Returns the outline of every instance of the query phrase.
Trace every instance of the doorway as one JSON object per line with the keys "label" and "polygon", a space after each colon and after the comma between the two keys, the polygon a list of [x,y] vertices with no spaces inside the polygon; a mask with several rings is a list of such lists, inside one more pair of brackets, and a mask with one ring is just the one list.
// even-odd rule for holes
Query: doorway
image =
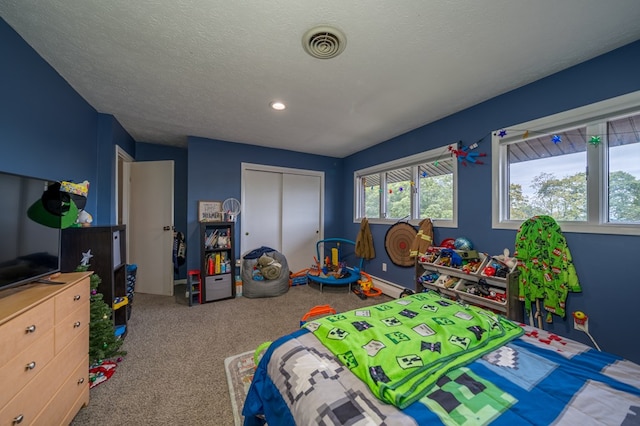
{"label": "doorway", "polygon": [[117,223],[127,225],[126,239],[127,263],[134,263],[138,265],[136,284],[136,292],[166,295],[173,295],[173,261],[172,261],[174,206],[173,198],[174,192],[174,161],[155,161],[135,162],[122,148],[116,147],[117,162],[116,179],[116,205]]}

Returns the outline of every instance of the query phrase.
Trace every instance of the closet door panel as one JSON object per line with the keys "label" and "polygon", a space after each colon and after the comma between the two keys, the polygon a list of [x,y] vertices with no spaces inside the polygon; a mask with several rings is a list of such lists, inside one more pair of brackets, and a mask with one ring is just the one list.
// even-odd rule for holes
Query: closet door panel
{"label": "closet door panel", "polygon": [[313,264],[313,258],[316,253],[316,243],[319,239],[320,232],[321,204],[321,180],[319,176],[291,174],[283,174],[282,209],[282,252],[286,257],[291,271],[296,272],[309,267]]}
{"label": "closet door panel", "polygon": [[265,246],[282,252],[281,232],[282,202],[282,174],[278,173],[252,170],[245,170],[244,175],[245,182],[244,187],[245,195],[242,210],[242,224],[241,247],[244,252]]}

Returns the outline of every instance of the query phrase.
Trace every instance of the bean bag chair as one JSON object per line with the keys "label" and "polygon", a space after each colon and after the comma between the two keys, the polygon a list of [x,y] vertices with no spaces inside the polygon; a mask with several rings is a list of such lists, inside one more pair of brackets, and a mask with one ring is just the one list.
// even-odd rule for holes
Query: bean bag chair
{"label": "bean bag chair", "polygon": [[242,294],[244,297],[251,298],[274,297],[286,293],[289,288],[289,275],[290,273],[286,258],[282,253],[267,247],[262,247],[246,254],[243,258],[241,276],[243,285]]}

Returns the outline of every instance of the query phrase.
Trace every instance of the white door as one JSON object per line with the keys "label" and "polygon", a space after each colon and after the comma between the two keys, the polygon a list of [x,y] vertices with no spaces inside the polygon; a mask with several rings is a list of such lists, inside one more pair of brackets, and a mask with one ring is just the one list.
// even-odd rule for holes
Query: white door
{"label": "white door", "polygon": [[242,204],[241,222],[242,228],[241,247],[243,252],[264,246],[281,251],[281,224],[282,204],[281,200],[282,174],[278,173],[252,170],[245,170],[243,175],[244,197]]}
{"label": "white door", "polygon": [[267,246],[279,251],[286,257],[290,271],[297,272],[313,265],[316,243],[323,235],[323,217],[322,213],[323,199],[323,174],[319,172],[248,164],[243,164],[241,230],[241,249],[243,254],[250,250],[263,246]]}
{"label": "white door", "polygon": [[316,244],[319,239],[320,227],[320,195],[321,180],[319,176],[283,174],[282,211],[282,222],[283,226],[282,241],[282,252],[286,258],[291,271],[296,272],[309,268],[314,262]]}
{"label": "white door", "polygon": [[174,180],[174,161],[151,161],[126,163],[130,166],[130,183],[129,222],[127,229],[130,252],[129,256],[130,262],[137,265],[137,274],[135,288],[135,292],[163,295],[173,295],[173,261],[172,257],[174,214],[173,208]]}

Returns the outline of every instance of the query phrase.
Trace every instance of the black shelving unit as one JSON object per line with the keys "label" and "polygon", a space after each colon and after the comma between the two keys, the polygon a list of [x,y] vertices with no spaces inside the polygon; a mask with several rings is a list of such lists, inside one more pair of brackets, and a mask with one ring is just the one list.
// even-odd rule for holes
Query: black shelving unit
{"label": "black shelving unit", "polygon": [[96,290],[103,295],[104,302],[111,306],[113,310],[112,318],[117,336],[126,337],[128,316],[126,307],[128,303],[127,290],[126,245],[126,227],[122,225],[108,226],[75,227],[62,230],[61,251],[61,272],[71,272],[76,270],[86,254],[90,252],[89,270],[100,276],[101,282]]}
{"label": "black shelving unit", "polygon": [[203,303],[226,299],[235,298],[235,261],[234,222],[202,222],[201,227],[201,273],[203,280],[201,287],[201,302]]}

